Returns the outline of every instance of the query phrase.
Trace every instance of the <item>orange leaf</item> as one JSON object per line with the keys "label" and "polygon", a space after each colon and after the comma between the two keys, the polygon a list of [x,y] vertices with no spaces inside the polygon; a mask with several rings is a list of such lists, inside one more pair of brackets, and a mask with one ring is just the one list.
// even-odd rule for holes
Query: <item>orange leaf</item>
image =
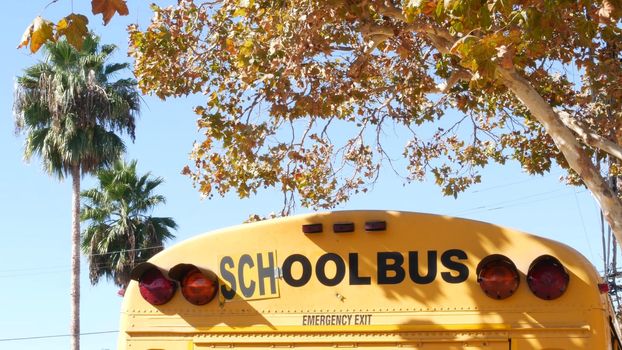
{"label": "orange leaf", "polygon": [[612,20],[612,16],[615,12],[615,8],[613,4],[610,0],[603,0],[601,8],[598,10],[597,14],[601,23],[605,23],[610,21]]}
{"label": "orange leaf", "polygon": [[39,16],[38,15],[28,27],[24,33],[19,44],[18,49],[27,46],[30,42],[30,51],[33,53],[37,52],[39,49],[45,42],[54,40],[53,35],[53,28],[51,22],[48,21]]}
{"label": "orange leaf", "polygon": [[85,38],[88,34],[88,27],[87,29],[88,20],[85,16],[73,13],[60,20],[57,25],[57,36],[64,35],[69,43],[77,49],[81,49],[83,43]]}
{"label": "orange leaf", "polygon": [[17,48],[19,49],[20,48],[27,46],[30,40],[30,36],[31,36],[34,25],[32,22],[27,28],[23,34],[19,44]]}
{"label": "orange leaf", "polygon": [[496,48],[497,52],[497,59],[498,63],[502,68],[507,69],[513,69],[513,59],[515,55],[515,54],[514,50],[504,45],[501,46]]}
{"label": "orange leaf", "polygon": [[435,0],[433,1],[427,1],[424,5],[423,10],[422,8],[422,13],[429,16],[430,15],[434,13],[437,7],[437,1]]}
{"label": "orange leaf", "polygon": [[129,11],[125,0],[92,0],[92,10],[93,14],[102,14],[103,16],[104,25],[108,24],[111,18],[114,16],[115,12],[122,16],[128,15]]}

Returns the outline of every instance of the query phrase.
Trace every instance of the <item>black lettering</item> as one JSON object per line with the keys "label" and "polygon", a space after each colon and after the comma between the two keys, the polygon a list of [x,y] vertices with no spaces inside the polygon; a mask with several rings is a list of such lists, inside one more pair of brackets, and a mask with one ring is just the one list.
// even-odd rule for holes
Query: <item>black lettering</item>
{"label": "black lettering", "polygon": [[254,293],[255,287],[255,283],[252,279],[249,285],[245,285],[244,270],[244,266],[246,265],[250,267],[250,268],[254,267],[254,263],[250,255],[245,254],[240,257],[238,269],[238,274],[240,289],[243,295],[248,298],[252,297]]}
{"label": "black lettering", "polygon": [[268,252],[268,258],[269,262],[267,267],[263,265],[263,257],[261,253],[257,253],[257,262],[259,285],[259,291],[261,295],[265,295],[264,279],[269,277],[270,283],[270,294],[276,294],[276,280],[274,271],[275,267],[273,252]]}
{"label": "black lettering", "polygon": [[358,253],[349,253],[348,263],[349,269],[349,285],[371,285],[371,277],[365,277],[359,276],[359,270]]}
{"label": "black lettering", "polygon": [[227,267],[232,268],[235,266],[233,260],[230,256],[226,256],[221,259],[220,264],[220,274],[223,280],[227,282],[232,286],[229,288],[224,284],[221,285],[221,293],[225,299],[230,300],[234,298],[236,294],[236,287],[237,283],[236,280],[235,275],[228,270]]}
{"label": "black lettering", "polygon": [[424,277],[419,274],[419,258],[418,251],[409,251],[409,271],[410,279],[414,282],[418,284],[428,284],[434,281],[436,277],[437,271],[437,251],[427,251],[427,273]]}
{"label": "black lettering", "polygon": [[[344,279],[345,273],[345,264],[342,258],[338,255],[334,253],[326,253],[319,258],[316,264],[316,275],[319,282],[326,286],[334,286],[340,283]],[[326,275],[326,265],[329,261],[333,261],[336,267],[335,277],[329,279]]]}
{"label": "black lettering", "polygon": [[[402,266],[404,261],[404,257],[398,252],[377,252],[377,261],[378,269],[377,274],[378,284],[399,284],[404,280],[405,276],[405,272]],[[389,272],[393,272],[392,276],[389,276]],[[392,263],[389,263],[389,260],[392,260]]]}
{"label": "black lettering", "polygon": [[[294,254],[287,257],[283,263],[283,280],[289,285],[295,287],[300,287],[305,285],[310,280],[312,273],[312,267],[310,261],[304,256],[300,254]],[[292,275],[292,265],[296,262],[300,263],[302,267],[302,273],[299,279],[295,279]]]}
{"label": "black lettering", "polygon": [[449,283],[460,283],[466,281],[469,275],[469,271],[467,266],[462,263],[452,260],[453,257],[459,260],[467,260],[467,255],[464,251],[457,249],[451,249],[444,252],[441,257],[441,263],[448,269],[452,270],[458,274],[454,276],[451,272],[442,272],[441,275],[444,280]]}
{"label": "black lettering", "polygon": [[354,324],[359,325],[370,325],[371,323],[371,314],[357,314],[356,316],[355,314]]}

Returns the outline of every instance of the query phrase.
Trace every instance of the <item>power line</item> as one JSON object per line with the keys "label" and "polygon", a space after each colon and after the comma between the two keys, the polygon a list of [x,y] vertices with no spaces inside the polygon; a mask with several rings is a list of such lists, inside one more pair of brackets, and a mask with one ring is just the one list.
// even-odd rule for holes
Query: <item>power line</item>
{"label": "power line", "polygon": [[[51,274],[59,273],[63,273],[72,270],[68,264],[63,268],[56,268],[52,269],[44,268],[35,268],[23,269],[27,272],[19,272],[19,269],[13,270],[0,271],[0,279],[7,278],[26,277],[31,276]],[[96,263],[95,267],[99,269],[110,268],[114,267],[114,263]],[[148,261],[148,259],[138,259],[133,262],[137,264]],[[3,274],[7,272],[10,274]],[[88,265],[87,268],[91,268]]]}
{"label": "power line", "polygon": [[[24,268],[19,268],[13,269],[1,270],[0,273],[11,272],[22,272],[37,271],[41,270],[41,267],[28,267]],[[55,266],[46,266],[46,269],[51,269],[49,270],[58,269],[65,269],[70,265],[59,265]]]}
{"label": "power line", "polygon": [[[533,203],[569,195],[572,193],[558,193],[567,190],[565,189],[560,189],[546,192],[533,194],[513,199],[480,206],[462,210],[457,212],[451,213],[451,215],[456,215],[461,214],[478,212],[483,211],[489,211],[503,209],[514,206]],[[586,191],[582,191],[577,193],[582,193]],[[550,195],[556,193],[556,195]]]}
{"label": "power line", "polygon": [[533,181],[542,179],[551,176],[556,175],[554,176],[562,175],[559,173],[548,173],[539,177],[534,176],[536,175],[531,175],[529,178],[522,180],[511,182],[501,184],[492,186],[486,187],[482,189],[474,189],[473,191],[469,191],[470,194],[475,194],[488,191],[512,186]]}
{"label": "power line", "polygon": [[[46,271],[42,273],[60,272],[65,271],[71,267],[68,265],[61,265],[57,266],[48,266],[44,268],[40,267],[30,267],[4,270],[0,270],[0,278],[7,277],[11,277],[15,275],[23,276],[24,275],[35,275],[40,274],[44,271]],[[157,246],[149,247],[133,249],[121,250],[103,253],[93,254],[89,254],[83,256],[87,257],[102,256],[106,255],[110,255],[118,253],[148,250],[163,248],[162,244]],[[1,275],[5,273],[15,273],[9,276],[5,275]],[[139,259],[137,259],[137,262],[141,262]]]}
{"label": "power line", "polygon": [[42,269],[38,271],[33,271],[20,273],[4,274],[0,274],[0,278],[11,278],[20,277],[33,276],[49,274],[57,273],[66,272],[71,270],[69,266],[66,267],[62,269]]}
{"label": "power line", "polygon": [[[26,277],[31,276],[51,274],[59,273],[63,272],[67,272],[71,270],[70,266],[67,265],[64,269],[48,269],[42,268],[37,271],[33,268],[34,269],[30,269],[29,268],[30,272],[18,273],[6,274],[2,274],[3,271],[0,271],[0,279],[7,278]],[[98,269],[110,268],[114,267],[114,263],[96,263],[95,266]],[[133,263],[137,264],[142,263],[148,261],[148,259],[138,259]],[[87,266],[87,270],[88,268],[91,266]]]}
{"label": "power line", "polygon": [[115,251],[103,253],[92,254],[84,255],[88,257],[91,256],[98,256],[109,255],[124,252],[140,251],[147,250],[162,248],[164,247],[161,245],[158,246],[148,247],[142,248],[130,249],[126,249]]}
{"label": "power line", "polygon": [[[74,335],[70,334],[58,334],[56,335],[33,336],[28,337],[10,338],[0,338],[0,342],[21,341],[29,340],[46,339],[54,338],[71,337]],[[78,335],[82,336],[97,335],[103,334],[118,333],[118,330],[114,330],[110,331],[106,331],[90,332],[81,333]]]}
{"label": "power line", "polygon": [[590,241],[585,222],[582,212],[581,206],[580,206],[576,191],[573,192],[577,209],[581,223],[585,239],[588,246],[589,251],[592,258],[593,259],[595,258]]}

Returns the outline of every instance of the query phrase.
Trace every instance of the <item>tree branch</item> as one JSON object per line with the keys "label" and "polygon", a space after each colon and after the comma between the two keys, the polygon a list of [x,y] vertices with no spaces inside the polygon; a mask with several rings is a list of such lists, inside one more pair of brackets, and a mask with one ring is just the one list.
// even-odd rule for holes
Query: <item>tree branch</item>
{"label": "tree branch", "polygon": [[363,37],[371,41],[367,44],[363,53],[357,57],[348,70],[348,76],[354,79],[359,78],[372,53],[380,44],[394,35],[394,32],[392,28],[387,26],[380,26],[369,24],[360,28]]}
{"label": "tree branch", "polygon": [[588,155],[584,151],[569,127],[563,123],[560,116],[538,93],[525,78],[513,69],[507,69],[497,65],[497,74],[503,84],[510,89],[519,100],[527,107],[530,112],[544,127],[547,133],[551,137],[571,168],[580,176],[584,183],[599,203],[602,211],[617,239],[622,242],[622,202],[612,190],[602,176]]}
{"label": "tree branch", "polygon": [[597,148],[621,160],[622,160],[622,147],[615,143],[590,130],[587,126],[571,117],[569,113],[561,111],[558,114],[562,122],[579,136],[584,143],[592,147]]}
{"label": "tree branch", "polygon": [[[444,54],[449,54],[451,48],[456,40],[448,31],[432,24],[422,23],[413,23],[405,27],[406,30],[423,34],[428,38],[439,51]],[[407,18],[403,15],[402,10],[394,6],[388,5],[388,1],[377,4],[376,10],[377,10],[379,14],[392,18],[403,23],[407,23]]]}
{"label": "tree branch", "polygon": [[430,92],[441,93],[446,93],[450,90],[457,84],[462,81],[468,81],[472,78],[472,74],[466,70],[462,69],[459,69],[454,71],[446,81],[446,82],[437,85],[437,90]]}

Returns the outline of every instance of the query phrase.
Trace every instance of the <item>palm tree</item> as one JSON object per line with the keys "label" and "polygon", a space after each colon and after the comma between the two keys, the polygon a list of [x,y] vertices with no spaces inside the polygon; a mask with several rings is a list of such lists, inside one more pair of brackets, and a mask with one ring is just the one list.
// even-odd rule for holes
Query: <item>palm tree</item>
{"label": "palm tree", "polygon": [[139,96],[134,79],[114,79],[114,75],[127,68],[127,64],[107,64],[108,60],[116,47],[112,45],[100,46],[96,37],[86,39],[82,49],[78,51],[65,41],[50,43],[44,47],[45,59],[25,70],[24,75],[17,78],[14,101],[16,131],[26,136],[24,155],[27,161],[34,155],[40,158],[47,173],[62,179],[69,175],[72,179],[72,233],[71,322],[71,349],[79,350],[80,250],[80,222],[79,218],[80,202],[80,184],[81,176],[95,171],[119,158],[125,149],[124,142],[116,133],[128,133],[134,140],[135,117],[139,111]]}
{"label": "palm tree", "polygon": [[177,225],[173,219],[168,217],[154,217],[150,214],[157,205],[165,203],[165,197],[152,193],[163,181],[162,178],[150,178],[150,172],[139,177],[136,172],[136,160],[129,163],[116,161],[112,167],[99,170],[97,174],[100,186],[81,192],[84,203],[81,213],[81,221],[90,221],[82,236],[82,250],[89,260],[90,278],[92,284],[96,284],[103,275],[121,288],[120,294],[124,293],[130,281],[130,272],[137,263],[145,261],[163,249],[163,242],[174,237],[169,229],[176,229]]}

